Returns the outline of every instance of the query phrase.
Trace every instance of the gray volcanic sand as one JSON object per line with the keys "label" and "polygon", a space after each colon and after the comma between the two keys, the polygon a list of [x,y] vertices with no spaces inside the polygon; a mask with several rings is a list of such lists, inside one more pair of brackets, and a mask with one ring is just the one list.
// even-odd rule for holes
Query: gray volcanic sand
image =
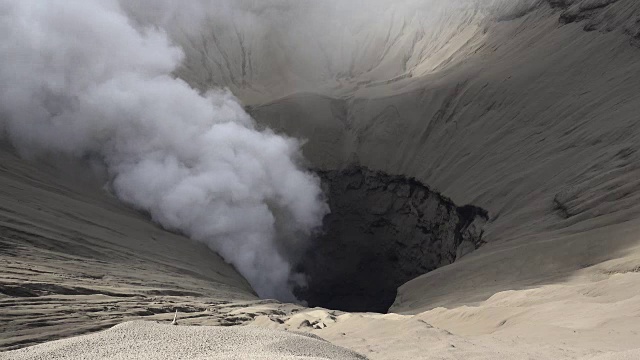
{"label": "gray volcanic sand", "polygon": [[319,338],[308,335],[282,331],[276,331],[252,327],[192,327],[163,325],[150,322],[135,321],[118,325],[108,330],[88,335],[53,342],[11,352],[4,359],[60,360],[67,359],[138,359],[143,360],[166,359],[323,359],[363,359],[363,357],[351,351],[334,346]]}

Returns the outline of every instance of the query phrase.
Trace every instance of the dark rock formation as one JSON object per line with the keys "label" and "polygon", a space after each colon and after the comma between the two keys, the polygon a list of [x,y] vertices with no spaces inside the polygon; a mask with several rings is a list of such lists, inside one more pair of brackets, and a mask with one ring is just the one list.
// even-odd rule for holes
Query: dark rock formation
{"label": "dark rock formation", "polygon": [[386,312],[395,299],[397,287],[420,275],[453,262],[482,244],[482,228],[488,218],[486,210],[473,206],[457,207],[452,201],[415,180],[397,176],[392,176],[362,168],[353,168],[342,171],[320,172],[332,212],[324,220],[324,233],[316,239],[314,247],[310,249],[298,269],[309,277],[308,288],[297,290],[297,295],[311,305],[347,311],[365,311]]}
{"label": "dark rock formation", "polygon": [[557,9],[565,9],[569,7],[574,1],[575,0],[547,0],[547,1],[552,8]]}
{"label": "dark rock formation", "polygon": [[587,32],[598,31],[602,33],[607,33],[618,30],[631,38],[632,45],[640,48],[640,2],[633,0],[546,0],[550,7],[560,12],[559,19],[559,23],[565,25],[575,23],[579,23],[583,30]]}
{"label": "dark rock formation", "polygon": [[[584,1],[569,7],[567,6],[560,16],[560,22],[564,24],[581,21],[587,19],[593,18],[600,11],[610,5],[614,3],[619,0],[593,0],[589,1]],[[589,30],[587,27],[585,30]]]}
{"label": "dark rock formation", "polygon": [[604,20],[600,18],[601,12],[610,5],[618,1],[619,0],[584,0],[580,1],[572,0],[549,0],[550,5],[554,8],[561,9],[563,10],[558,21],[562,24],[566,24],[583,21],[584,20],[590,20],[585,24],[584,29],[586,31],[593,31],[600,28],[600,23]]}

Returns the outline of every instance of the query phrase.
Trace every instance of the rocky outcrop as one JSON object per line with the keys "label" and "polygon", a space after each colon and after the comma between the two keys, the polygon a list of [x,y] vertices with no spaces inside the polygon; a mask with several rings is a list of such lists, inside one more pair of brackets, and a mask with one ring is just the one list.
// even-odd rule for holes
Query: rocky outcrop
{"label": "rocky outcrop", "polygon": [[583,30],[589,32],[594,31],[598,31],[606,33],[611,32],[617,29],[622,29],[623,33],[631,37],[634,45],[638,45],[638,41],[640,38],[640,21],[638,21],[638,14],[640,7],[636,1],[630,0],[548,0],[549,5],[554,9],[560,10],[559,22],[563,25],[582,22],[582,26]]}
{"label": "rocky outcrop", "polygon": [[579,1],[574,1],[570,3],[566,0],[562,1],[557,1],[552,1],[552,7],[555,2],[556,7],[565,8],[560,17],[560,22],[564,24],[580,21],[594,17],[599,12],[610,5],[618,1],[619,0],[601,0]]}
{"label": "rocky outcrop", "polygon": [[488,218],[486,210],[470,205],[458,207],[450,200],[415,180],[399,176],[393,176],[359,167],[353,167],[347,170],[320,172],[332,212],[324,220],[324,233],[316,239],[314,247],[310,249],[299,266],[299,270],[308,276],[308,288],[298,289],[298,296],[308,302],[310,306],[319,306],[348,311],[367,311],[386,312],[396,296],[396,289],[405,282],[437,268],[449,264],[483,244],[482,229]]}

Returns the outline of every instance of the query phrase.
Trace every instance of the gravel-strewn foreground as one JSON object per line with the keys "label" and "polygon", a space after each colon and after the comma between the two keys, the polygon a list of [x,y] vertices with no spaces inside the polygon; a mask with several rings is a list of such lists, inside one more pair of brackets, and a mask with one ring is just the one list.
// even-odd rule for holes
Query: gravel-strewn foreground
{"label": "gravel-strewn foreground", "polygon": [[5,353],[2,358],[7,360],[16,359],[24,360],[101,359],[139,359],[143,360],[164,359],[349,359],[367,359],[353,352],[333,345],[314,336],[282,331],[277,331],[252,327],[197,327],[164,325],[152,322],[135,321],[121,324],[102,332],[47,343]]}

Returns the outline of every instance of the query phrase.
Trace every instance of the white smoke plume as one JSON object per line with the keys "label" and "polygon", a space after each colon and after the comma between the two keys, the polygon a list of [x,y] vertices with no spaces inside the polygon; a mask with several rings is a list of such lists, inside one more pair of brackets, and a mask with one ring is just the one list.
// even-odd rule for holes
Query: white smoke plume
{"label": "white smoke plume", "polygon": [[287,249],[304,247],[311,232],[319,226],[328,208],[321,199],[319,179],[300,168],[299,142],[267,131],[259,131],[236,98],[226,90],[212,90],[202,95],[172,74],[184,58],[183,50],[172,44],[162,28],[131,19],[117,0],[0,0],[0,57],[0,129],[22,154],[33,155],[53,152],[82,157],[98,157],[103,161],[111,177],[111,186],[118,198],[150,213],[156,222],[208,244],[241,272],[261,296],[294,301],[289,284],[293,278]]}

